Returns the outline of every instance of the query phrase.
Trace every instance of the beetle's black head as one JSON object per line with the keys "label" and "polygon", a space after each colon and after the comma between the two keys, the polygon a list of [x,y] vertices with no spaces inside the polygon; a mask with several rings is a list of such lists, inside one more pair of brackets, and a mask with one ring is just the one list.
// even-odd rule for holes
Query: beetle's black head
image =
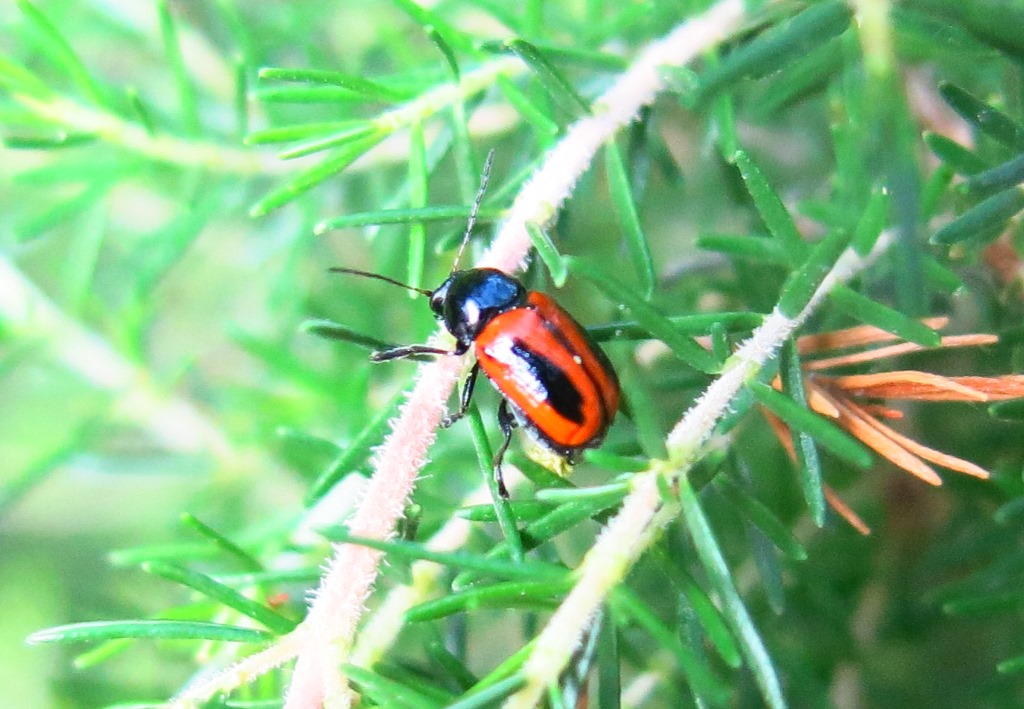
{"label": "beetle's black head", "polygon": [[453,272],[431,295],[430,306],[436,316],[459,342],[468,346],[490,320],[500,313],[522,306],[526,303],[527,291],[519,281],[496,269],[475,268]]}

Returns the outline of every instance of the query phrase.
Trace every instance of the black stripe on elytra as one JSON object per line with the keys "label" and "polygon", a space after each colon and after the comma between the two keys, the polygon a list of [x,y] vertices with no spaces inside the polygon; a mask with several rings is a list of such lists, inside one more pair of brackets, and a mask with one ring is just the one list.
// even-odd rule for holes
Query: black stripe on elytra
{"label": "black stripe on elytra", "polygon": [[548,404],[562,417],[578,425],[582,425],[584,421],[582,396],[565,372],[548,359],[534,351],[530,350],[522,340],[514,339],[511,351],[526,364],[546,393]]}
{"label": "black stripe on elytra", "polygon": [[[572,323],[576,328],[576,333],[587,344],[597,360],[600,367],[606,372],[613,370],[606,356],[591,339],[585,330],[580,326],[566,313]],[[562,331],[547,320],[542,319],[546,329],[574,358],[578,358],[582,361],[586,359],[586,353],[578,352]],[[586,367],[581,365],[582,370],[596,392],[602,414],[602,421],[607,422],[611,413],[607,408],[602,391],[601,385]]]}

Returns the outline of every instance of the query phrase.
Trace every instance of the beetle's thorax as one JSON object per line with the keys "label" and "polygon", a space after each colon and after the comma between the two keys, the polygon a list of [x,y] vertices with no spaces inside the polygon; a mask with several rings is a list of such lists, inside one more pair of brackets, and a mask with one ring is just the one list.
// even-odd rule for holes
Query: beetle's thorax
{"label": "beetle's thorax", "polygon": [[519,281],[499,270],[486,268],[474,268],[454,272],[431,294],[430,305],[436,316],[443,321],[446,328],[461,344],[471,345],[478,334],[489,321],[499,314],[524,305],[527,299],[527,291]]}

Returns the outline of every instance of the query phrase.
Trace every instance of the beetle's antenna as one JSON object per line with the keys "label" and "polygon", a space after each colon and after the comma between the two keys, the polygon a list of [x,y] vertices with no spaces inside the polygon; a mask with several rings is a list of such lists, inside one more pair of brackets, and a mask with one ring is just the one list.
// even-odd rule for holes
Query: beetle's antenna
{"label": "beetle's antenna", "polygon": [[380,280],[421,294],[429,297],[433,295],[433,291],[414,287],[381,274],[374,273],[353,269],[341,267],[330,267],[328,272],[355,275]]}
{"label": "beetle's antenna", "polygon": [[487,186],[495,150],[493,148],[488,152],[483,169],[480,184],[468,220],[466,230],[461,243],[452,267],[452,272],[455,272],[472,232]]}

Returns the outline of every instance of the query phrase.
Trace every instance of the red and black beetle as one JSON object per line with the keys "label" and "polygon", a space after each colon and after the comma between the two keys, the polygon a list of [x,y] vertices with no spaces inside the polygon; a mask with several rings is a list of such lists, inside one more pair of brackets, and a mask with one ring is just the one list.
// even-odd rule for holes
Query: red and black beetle
{"label": "red and black beetle", "polygon": [[[428,295],[432,312],[457,341],[453,350],[415,344],[374,352],[370,358],[377,362],[419,355],[463,355],[472,348],[477,358],[464,384],[459,408],[441,423],[445,428],[466,414],[481,368],[503,398],[498,410],[498,422],[504,438],[494,458],[494,471],[501,494],[508,497],[499,468],[515,427],[521,424],[538,442],[572,462],[578,452],[600,445],[617,411],[620,394],[619,381],[609,360],[580,324],[551,298],[539,292],[528,291],[516,278],[490,267],[456,270],[434,291],[411,287],[381,275],[337,267],[333,271],[376,278]],[[465,235],[468,239],[480,199],[479,194]],[[480,194],[486,183],[486,171]]]}
{"label": "red and black beetle", "polygon": [[[497,413],[504,439],[493,461],[502,494],[507,495],[500,476],[500,464],[516,425],[522,425],[538,442],[571,461],[582,450],[600,445],[617,411],[620,393],[618,380],[610,361],[582,327],[550,297],[538,292],[529,292],[518,280],[496,269],[478,268],[454,271],[437,289],[428,292],[431,310],[457,341],[452,351],[418,344],[374,352],[370,358],[378,362],[418,355],[463,355],[472,348],[477,359],[464,384],[459,408],[442,423],[447,427],[466,414],[481,368],[503,397]],[[378,275],[346,269],[331,269],[338,272],[378,277]]]}

